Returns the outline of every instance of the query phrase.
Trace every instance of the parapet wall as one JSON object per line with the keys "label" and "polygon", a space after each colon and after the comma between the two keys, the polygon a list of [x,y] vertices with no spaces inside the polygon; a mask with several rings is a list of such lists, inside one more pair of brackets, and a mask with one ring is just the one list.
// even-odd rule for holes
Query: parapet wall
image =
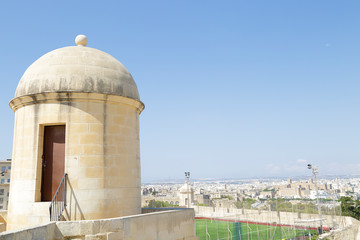
{"label": "parapet wall", "polygon": [[354,221],[349,225],[344,228],[333,230],[320,236],[319,235],[319,240],[353,240],[360,240],[360,232],[359,230],[360,226],[360,222],[354,219],[353,218]]}
{"label": "parapet wall", "polygon": [[[197,217],[216,218],[220,218],[245,222],[274,223],[281,225],[300,226],[312,228],[317,228],[319,225],[319,216],[316,214],[310,214],[286,212],[282,212],[258,210],[245,209],[223,208],[215,207],[195,206],[194,208]],[[360,222],[354,218],[341,216],[322,215],[323,225],[324,227],[334,229],[327,233],[321,235],[319,239],[339,240],[360,240]]]}
{"label": "parapet wall", "polygon": [[71,221],[53,222],[35,227],[7,232],[0,234],[0,239],[9,240],[26,239],[49,240],[76,240],[110,240],[114,239],[121,240],[139,239],[160,240],[178,239],[189,240],[195,240],[199,239],[195,235],[195,230],[194,209],[187,209],[185,210],[176,210],[143,214],[117,218],[94,220]]}
{"label": "parapet wall", "polygon": [[[281,224],[288,225],[294,225],[315,228],[319,227],[319,216],[316,214],[309,214],[294,212],[281,212],[273,211],[255,210],[247,209],[225,208],[215,207],[195,206],[194,209],[197,217],[220,218],[224,218],[242,221],[256,222]],[[326,215],[322,215],[323,223],[324,226],[330,228],[342,228],[347,226],[348,217]]]}

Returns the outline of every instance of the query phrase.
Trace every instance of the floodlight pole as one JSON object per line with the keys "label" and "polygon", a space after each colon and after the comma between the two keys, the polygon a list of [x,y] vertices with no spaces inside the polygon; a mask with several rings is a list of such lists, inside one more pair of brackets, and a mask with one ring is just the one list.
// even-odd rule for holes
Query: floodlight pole
{"label": "floodlight pole", "polygon": [[318,213],[320,220],[320,230],[319,234],[321,234],[323,233],[322,216],[320,203],[319,198],[317,182],[317,174],[319,173],[318,168],[319,167],[313,167],[309,164],[308,163],[308,168],[311,169],[314,177],[314,182],[316,194],[318,209]]}
{"label": "floodlight pole", "polygon": [[190,208],[190,204],[189,193],[189,184],[190,172],[185,172],[186,181],[187,187],[187,207]]}

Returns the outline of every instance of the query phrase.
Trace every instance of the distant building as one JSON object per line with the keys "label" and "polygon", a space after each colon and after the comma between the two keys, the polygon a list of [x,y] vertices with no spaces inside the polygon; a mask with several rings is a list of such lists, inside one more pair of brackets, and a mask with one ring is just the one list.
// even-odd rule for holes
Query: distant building
{"label": "distant building", "polygon": [[235,203],[235,201],[233,200],[231,200],[227,198],[221,198],[219,199],[212,199],[212,204],[214,207],[225,208],[236,208]]}
{"label": "distant building", "polygon": [[275,197],[275,193],[274,189],[269,189],[271,190],[264,190],[260,192],[259,197],[261,199],[270,199]]}
{"label": "distant building", "polygon": [[0,210],[7,210],[9,194],[10,181],[11,167],[11,159],[7,159],[6,161],[0,161]]}
{"label": "distant building", "polygon": [[[306,182],[295,182],[295,183],[290,180],[288,180],[287,184],[283,185],[277,187],[277,197],[290,198],[311,198],[311,191],[315,190],[315,184],[312,179],[310,179]],[[318,190],[330,191],[332,189],[332,185],[327,183],[323,184],[317,183]]]}
{"label": "distant building", "polygon": [[211,204],[211,202],[210,195],[206,194],[195,194],[195,202],[198,204],[207,205],[205,206],[210,206]]}
{"label": "distant building", "polygon": [[[190,185],[185,183],[179,190],[179,194],[180,206],[188,206],[188,201],[190,200],[190,204],[191,206],[194,201],[194,190]],[[189,197],[189,200],[188,199]]]}

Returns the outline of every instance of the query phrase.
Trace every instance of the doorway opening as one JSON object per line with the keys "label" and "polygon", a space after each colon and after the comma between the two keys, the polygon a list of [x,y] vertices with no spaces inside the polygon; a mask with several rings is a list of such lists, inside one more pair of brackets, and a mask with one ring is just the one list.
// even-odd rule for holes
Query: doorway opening
{"label": "doorway opening", "polygon": [[42,154],[42,170],[41,193],[41,201],[44,202],[51,201],[54,196],[64,174],[65,166],[65,125],[56,125],[52,126],[45,126],[44,129],[43,156]]}

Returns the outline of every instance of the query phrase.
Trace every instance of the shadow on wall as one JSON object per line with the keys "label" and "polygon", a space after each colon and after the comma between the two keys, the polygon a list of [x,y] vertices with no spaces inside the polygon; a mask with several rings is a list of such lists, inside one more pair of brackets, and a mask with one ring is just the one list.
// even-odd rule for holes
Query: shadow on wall
{"label": "shadow on wall", "polygon": [[[6,223],[7,225],[5,218],[4,220],[3,216],[0,215],[0,224],[3,223],[5,227],[6,230]],[[0,230],[0,232],[1,232],[1,231]]]}
{"label": "shadow on wall", "polygon": [[85,220],[85,218],[79,204],[77,199],[74,193],[73,188],[71,184],[71,182],[68,178],[67,183],[67,189],[70,190],[69,199],[67,199],[67,206],[65,209],[65,214],[67,220],[72,219],[81,220]]}

